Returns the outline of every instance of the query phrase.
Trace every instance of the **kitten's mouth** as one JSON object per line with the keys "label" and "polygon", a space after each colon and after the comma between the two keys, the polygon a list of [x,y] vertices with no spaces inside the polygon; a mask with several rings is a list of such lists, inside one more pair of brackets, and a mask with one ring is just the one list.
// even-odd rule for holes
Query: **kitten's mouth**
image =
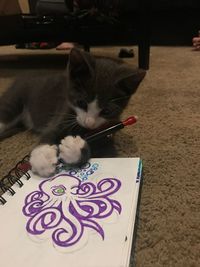
{"label": "kitten's mouth", "polygon": [[88,126],[83,124],[79,124],[79,125],[87,130],[88,130],[92,131],[97,129],[102,126]]}
{"label": "kitten's mouth", "polygon": [[107,122],[102,125],[94,129],[89,129],[91,130],[87,132],[84,137],[86,138],[92,136],[94,134],[104,130],[107,128],[109,127],[107,126],[112,126],[112,124],[108,122]]}
{"label": "kitten's mouth", "polygon": [[94,130],[101,126],[104,123],[97,123],[95,119],[91,117],[85,118],[84,121],[80,119],[79,118],[78,116],[77,119],[78,124],[88,130]]}
{"label": "kitten's mouth", "polygon": [[91,127],[90,125],[90,127],[82,123],[78,122],[78,125],[88,131],[92,131],[98,128],[98,126],[96,127]]}

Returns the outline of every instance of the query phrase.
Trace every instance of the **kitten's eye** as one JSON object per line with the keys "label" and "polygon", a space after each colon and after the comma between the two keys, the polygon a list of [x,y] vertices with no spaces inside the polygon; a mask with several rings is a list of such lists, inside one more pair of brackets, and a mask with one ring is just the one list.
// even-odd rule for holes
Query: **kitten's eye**
{"label": "kitten's eye", "polygon": [[106,108],[102,110],[100,114],[104,116],[108,116],[110,113],[111,112],[110,109]]}
{"label": "kitten's eye", "polygon": [[77,106],[81,108],[82,109],[87,110],[87,103],[86,102],[82,100],[78,100],[77,102]]}

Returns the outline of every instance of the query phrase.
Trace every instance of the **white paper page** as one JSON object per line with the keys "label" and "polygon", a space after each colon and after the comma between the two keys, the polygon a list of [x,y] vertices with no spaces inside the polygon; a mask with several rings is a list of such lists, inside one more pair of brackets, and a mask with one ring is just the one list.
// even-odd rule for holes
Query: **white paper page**
{"label": "white paper page", "polygon": [[[0,249],[1,264],[5,267],[19,267],[23,266],[30,267],[39,267],[52,266],[66,264],[71,267],[114,267],[121,266],[122,260],[122,251],[124,251],[125,238],[130,227],[130,214],[133,214],[133,205],[132,200],[136,185],[135,181],[138,169],[139,159],[127,158],[115,158],[111,159],[92,159],[90,168],[88,168],[89,173],[86,175],[88,179],[83,182],[84,186],[77,196],[77,187],[80,180],[86,173],[77,173],[70,176],[63,173],[59,174],[53,180],[45,180],[33,175],[31,179],[25,182],[23,188],[17,188],[17,193],[13,196],[4,196],[8,200],[6,204],[0,207],[0,232],[1,236]],[[98,164],[97,170],[92,173],[91,168],[96,163]],[[68,233],[58,232],[61,228],[67,229]],[[40,192],[31,195],[35,190]],[[71,237],[67,242],[64,241]],[[44,232],[44,223],[46,229]]]}
{"label": "white paper page", "polygon": [[132,206],[129,220],[129,224],[127,230],[127,241],[124,246],[122,257],[122,261],[121,265],[122,267],[124,266],[129,267],[130,261],[131,252],[133,239],[134,229],[135,224],[136,220],[136,215],[138,203],[138,198],[140,187],[141,178],[142,174],[142,160],[139,164],[136,182],[135,190],[133,195],[132,196]]}

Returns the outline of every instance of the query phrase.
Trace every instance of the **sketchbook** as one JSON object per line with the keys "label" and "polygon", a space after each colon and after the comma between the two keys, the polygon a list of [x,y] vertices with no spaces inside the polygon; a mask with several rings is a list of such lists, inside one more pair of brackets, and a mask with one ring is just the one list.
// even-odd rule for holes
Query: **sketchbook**
{"label": "sketchbook", "polygon": [[1,266],[8,267],[48,267],[59,266],[82,267],[128,267],[129,265],[135,222],[142,168],[141,158],[93,158],[81,168],[74,169],[66,167],[63,163],[58,164],[56,174],[48,178],[39,177],[32,173],[25,160],[10,172],[6,181],[1,182],[0,186],[4,193],[0,198],[0,234],[1,238],[0,247],[0,256]]}

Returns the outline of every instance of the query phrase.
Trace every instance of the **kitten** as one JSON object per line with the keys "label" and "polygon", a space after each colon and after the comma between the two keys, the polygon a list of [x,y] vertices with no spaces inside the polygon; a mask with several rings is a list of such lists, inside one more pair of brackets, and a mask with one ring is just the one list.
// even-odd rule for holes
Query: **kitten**
{"label": "kitten", "polygon": [[92,153],[89,144],[85,141],[83,137],[86,132],[97,128],[105,123],[118,120],[120,115],[126,106],[131,96],[136,90],[145,75],[145,71],[138,69],[132,69],[125,64],[117,60],[100,57],[95,57],[90,54],[74,48],[70,51],[69,59],[66,70],[62,73],[47,77],[36,77],[24,80],[17,80],[3,95],[0,99],[0,135],[11,129],[19,124],[23,124],[23,126],[36,132],[40,135],[40,144],[31,152],[30,159],[32,170],[42,176],[48,176],[54,173],[58,158],[69,164],[76,165],[82,164],[87,161]]}

